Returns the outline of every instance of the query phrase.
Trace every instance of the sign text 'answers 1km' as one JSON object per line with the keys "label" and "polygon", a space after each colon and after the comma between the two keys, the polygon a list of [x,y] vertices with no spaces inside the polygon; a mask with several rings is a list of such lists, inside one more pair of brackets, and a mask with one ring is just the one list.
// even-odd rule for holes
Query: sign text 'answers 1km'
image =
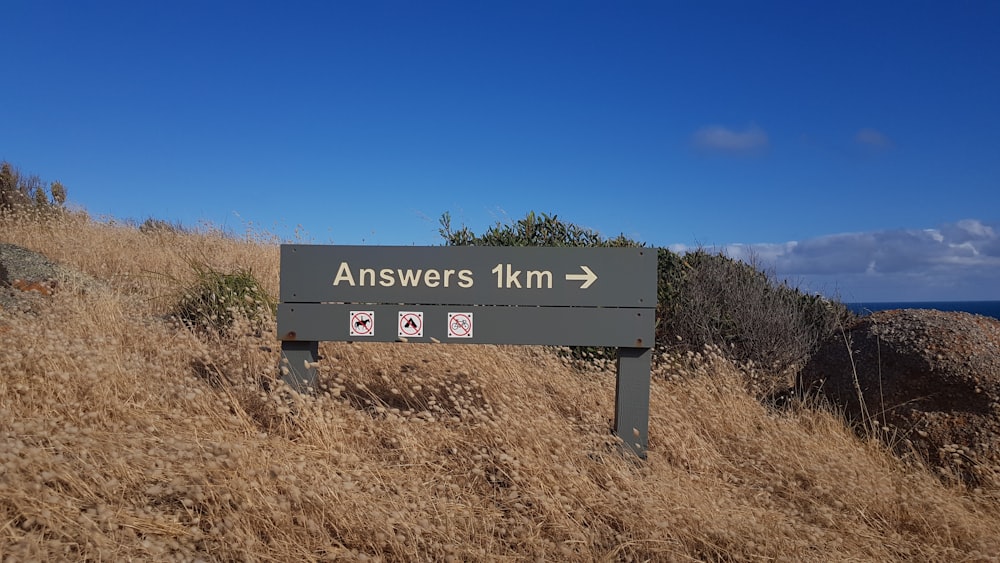
{"label": "sign text 'answers 1km'", "polygon": [[286,245],[282,250],[282,268],[310,274],[283,278],[280,297],[283,302],[326,302],[570,306],[613,307],[656,307],[656,288],[637,269],[655,268],[655,252],[649,249],[513,247],[397,247]]}

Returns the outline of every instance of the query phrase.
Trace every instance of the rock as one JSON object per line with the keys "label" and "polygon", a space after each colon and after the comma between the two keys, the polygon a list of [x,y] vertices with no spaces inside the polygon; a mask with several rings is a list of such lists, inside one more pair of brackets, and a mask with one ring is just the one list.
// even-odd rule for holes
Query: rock
{"label": "rock", "polygon": [[844,410],[860,429],[874,429],[897,452],[906,456],[917,455],[941,474],[952,476],[970,484],[1000,484],[1000,320],[966,313],[914,309],[878,312],[861,318],[843,333],[824,341],[800,373],[799,382],[805,391],[819,391]]}
{"label": "rock", "polygon": [[58,278],[61,272],[61,267],[41,254],[16,245],[4,243],[0,245],[0,283],[8,284],[17,279],[35,281]]}
{"label": "rock", "polygon": [[71,268],[57,264],[41,254],[13,244],[3,243],[0,247],[0,311],[30,311],[38,304],[37,297],[49,297],[60,287],[67,284],[81,290],[96,286],[99,282]]}

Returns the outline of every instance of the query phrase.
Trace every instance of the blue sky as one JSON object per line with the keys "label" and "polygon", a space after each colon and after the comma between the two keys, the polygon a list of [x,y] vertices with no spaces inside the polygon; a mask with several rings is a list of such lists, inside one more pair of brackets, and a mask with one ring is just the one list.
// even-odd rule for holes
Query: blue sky
{"label": "blue sky", "polygon": [[24,171],[66,184],[70,200],[97,216],[211,223],[240,232],[249,226],[292,237],[298,227],[312,243],[438,245],[437,219],[445,210],[477,232],[532,211],[548,212],[611,236],[621,234],[678,250],[703,245],[741,256],[752,252],[796,284],[850,301],[1000,299],[1000,2],[383,2],[133,2],[4,0],[0,42],[5,80],[0,92],[0,156]]}

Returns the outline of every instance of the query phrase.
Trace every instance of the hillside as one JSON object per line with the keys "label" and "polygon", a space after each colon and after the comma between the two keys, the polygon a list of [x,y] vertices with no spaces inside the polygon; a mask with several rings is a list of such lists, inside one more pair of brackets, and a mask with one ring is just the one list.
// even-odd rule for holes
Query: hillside
{"label": "hillside", "polygon": [[746,376],[713,354],[662,367],[654,376],[651,393],[650,448],[645,463],[620,454],[608,430],[614,407],[614,371],[583,370],[566,362],[552,349],[523,347],[323,343],[323,394],[287,400],[274,380],[279,355],[273,324],[262,332],[238,325],[230,337],[212,337],[171,322],[166,314],[194,275],[192,261],[221,270],[249,267],[272,295],[278,295],[278,246],[264,236],[233,237],[135,228],[66,215],[42,221],[0,221],[0,242],[27,247],[80,274],[59,281],[52,296],[31,296],[27,308],[0,308],[0,560],[306,561],[310,560],[573,561],[790,561],[995,560],[1000,548],[1000,491],[945,485],[924,468],[904,465],[875,442],[861,442],[837,415],[816,405],[769,411],[745,391]]}

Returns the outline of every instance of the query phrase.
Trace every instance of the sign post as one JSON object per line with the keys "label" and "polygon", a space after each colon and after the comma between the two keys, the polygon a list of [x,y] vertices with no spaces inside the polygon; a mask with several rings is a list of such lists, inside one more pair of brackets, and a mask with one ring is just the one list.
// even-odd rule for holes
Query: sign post
{"label": "sign post", "polygon": [[283,380],[302,392],[315,385],[318,341],[418,342],[587,346],[618,347],[615,432],[636,455],[644,458],[647,445],[651,351],[654,341],[657,257],[653,248],[460,247],[386,247],[307,245],[282,245],[280,301],[277,322],[283,357]]}

